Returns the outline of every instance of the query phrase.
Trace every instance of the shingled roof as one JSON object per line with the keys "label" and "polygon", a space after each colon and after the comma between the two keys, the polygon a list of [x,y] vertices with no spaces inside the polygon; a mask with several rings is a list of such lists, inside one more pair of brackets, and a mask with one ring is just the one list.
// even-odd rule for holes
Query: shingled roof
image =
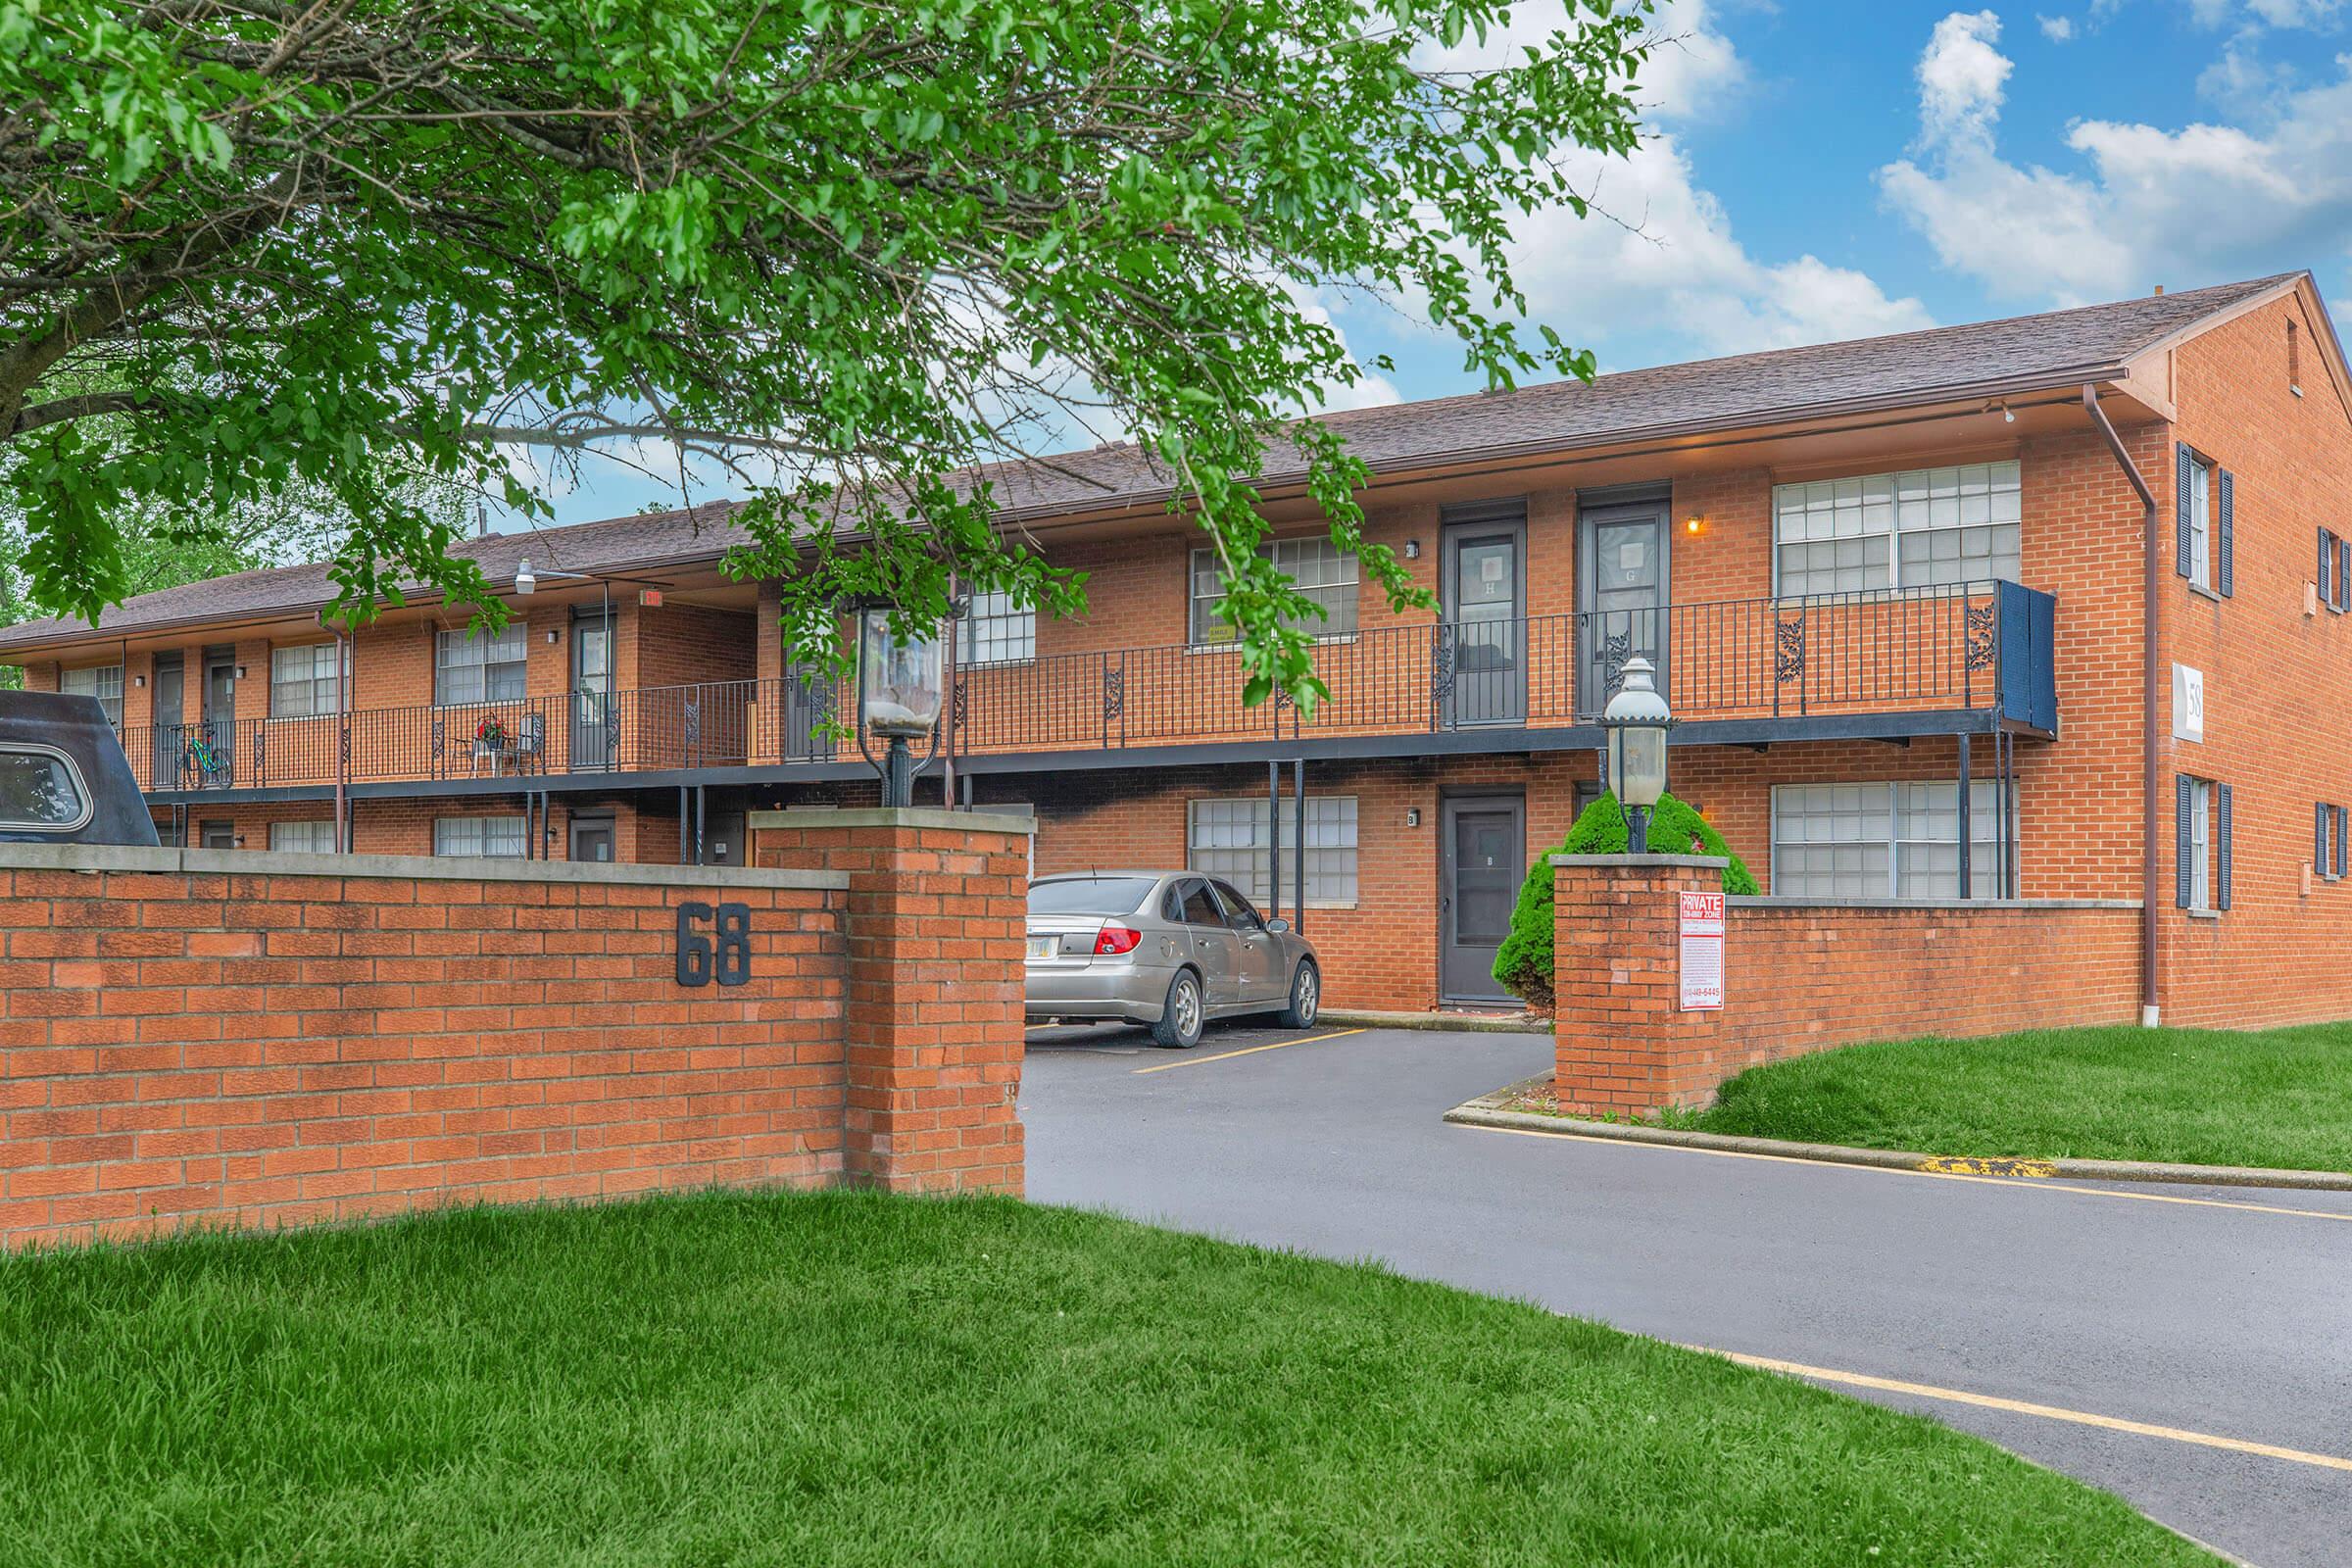
{"label": "shingled roof", "polygon": [[[2112,373],[2143,350],[2213,316],[2300,280],[2297,273],[2024,317],[1612,373],[1587,383],[1571,380],[1321,416],[1375,471],[1596,446],[1807,417],[1852,408],[1933,403],[1988,390],[2065,384]],[[745,538],[728,502],[703,507],[471,540],[459,548],[495,580],[509,578],[526,554],[541,566],[608,574],[715,560]],[[981,469],[1010,516],[1024,517],[1158,501],[1171,491],[1171,477],[1136,445],[1120,445]],[[317,612],[334,597],[324,564],[249,572],[134,597],[103,614],[98,630],[122,636],[178,624]],[[0,628],[0,650],[88,634],[82,622],[58,618]],[[1260,482],[1279,485],[1304,474],[1304,458],[1286,445],[1273,453]]]}

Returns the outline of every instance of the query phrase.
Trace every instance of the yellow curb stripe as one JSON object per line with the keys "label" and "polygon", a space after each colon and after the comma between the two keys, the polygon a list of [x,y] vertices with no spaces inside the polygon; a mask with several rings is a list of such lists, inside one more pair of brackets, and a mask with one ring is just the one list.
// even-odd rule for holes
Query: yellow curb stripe
{"label": "yellow curb stripe", "polygon": [[2049,1180],[2020,1181],[2004,1177],[1933,1169],[1858,1164],[1743,1151],[1711,1149],[1688,1145],[1651,1143],[1562,1132],[1458,1123],[1474,1131],[1577,1142],[1618,1148],[1804,1165],[1815,1168],[1984,1184],[2021,1192],[2063,1193],[2109,1199],[2226,1209],[2352,1223],[2352,1211],[2314,1210],[2278,1205],[2133,1191],[2086,1187]]}
{"label": "yellow curb stripe", "polygon": [[2029,1158],[1955,1156],[1930,1156],[1917,1167],[1921,1171],[1937,1174],[2034,1178],[2038,1179],[2054,1178],[2060,1173],[2055,1162]]}
{"label": "yellow curb stripe", "polygon": [[1688,1347],[1745,1366],[1806,1379],[1996,1410],[2352,1473],[2352,1458],[2314,1452],[2010,1398],[1698,1347]]}
{"label": "yellow curb stripe", "polygon": [[1317,1036],[1278,1042],[1203,1056],[1190,1056],[1152,1066],[1132,1070],[1133,1076],[1156,1073],[1183,1067],[1201,1065],[1294,1046],[1337,1039],[1368,1032],[1368,1027],[1359,1027]]}

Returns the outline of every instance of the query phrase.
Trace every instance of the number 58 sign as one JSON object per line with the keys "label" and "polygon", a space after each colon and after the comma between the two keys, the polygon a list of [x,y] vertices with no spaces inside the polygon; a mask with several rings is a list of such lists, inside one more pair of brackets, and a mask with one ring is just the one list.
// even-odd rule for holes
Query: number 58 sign
{"label": "number 58 sign", "polygon": [[750,979],[750,910],[743,903],[722,903],[715,907],[700,902],[681,903],[676,917],[676,981],[681,987],[700,988],[715,982],[721,986],[740,986]]}

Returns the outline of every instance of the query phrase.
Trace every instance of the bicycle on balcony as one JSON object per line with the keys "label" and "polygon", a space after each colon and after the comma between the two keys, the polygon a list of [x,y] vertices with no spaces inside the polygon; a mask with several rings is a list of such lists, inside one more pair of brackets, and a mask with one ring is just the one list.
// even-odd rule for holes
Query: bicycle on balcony
{"label": "bicycle on balcony", "polygon": [[189,733],[183,741],[179,764],[180,787],[188,789],[216,789],[228,787],[232,780],[232,766],[226,749],[215,743],[214,737],[200,729]]}

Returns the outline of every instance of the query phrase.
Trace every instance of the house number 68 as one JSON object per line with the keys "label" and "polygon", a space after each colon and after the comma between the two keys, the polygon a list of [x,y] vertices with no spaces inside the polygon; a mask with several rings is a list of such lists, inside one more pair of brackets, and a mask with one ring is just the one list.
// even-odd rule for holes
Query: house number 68
{"label": "house number 68", "polygon": [[[750,979],[750,913],[747,906],[739,903],[719,904],[714,912],[710,905],[688,901],[678,907],[676,929],[676,980],[680,986],[696,988],[710,985],[713,979],[721,986],[740,986]],[[706,934],[704,927],[711,927],[714,934]]]}

